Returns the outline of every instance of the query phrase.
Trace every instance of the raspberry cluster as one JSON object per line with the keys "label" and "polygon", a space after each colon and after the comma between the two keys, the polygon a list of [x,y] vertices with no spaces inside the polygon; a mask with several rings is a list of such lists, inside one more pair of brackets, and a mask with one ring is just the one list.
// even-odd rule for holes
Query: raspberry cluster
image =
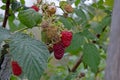
{"label": "raspberry cluster", "polygon": [[12,71],[14,75],[19,76],[22,74],[22,69],[18,63],[16,62],[18,61],[12,61],[11,63],[12,67]]}
{"label": "raspberry cluster", "polygon": [[63,57],[66,46],[67,48],[70,44],[72,39],[72,32],[68,31],[62,31],[61,34],[61,41],[60,42],[53,45],[53,49],[55,58],[59,60]]}
{"label": "raspberry cluster", "polygon": [[[67,47],[71,44],[72,36],[72,32],[67,30],[62,29],[64,30],[60,30],[60,26],[55,25],[53,26],[52,26],[45,22],[44,21],[41,25],[42,28],[44,33],[45,33],[46,37],[45,35],[46,41],[44,42],[48,44],[48,48],[51,53],[53,49],[55,58],[59,60],[63,57],[66,46]],[[51,46],[52,44],[52,48]]]}
{"label": "raspberry cluster", "polygon": [[[40,7],[42,11],[42,15],[46,17],[43,17],[42,19],[42,23],[41,21],[40,26],[42,29],[42,40],[46,43],[50,53],[53,52],[54,52],[54,57],[59,60],[63,57],[66,46],[67,47],[71,44],[72,36],[72,32],[66,29],[65,29],[64,25],[59,19],[55,13],[56,13],[57,7],[54,3],[49,4],[45,3],[41,6]],[[60,1],[60,4],[59,5],[61,9],[62,9],[64,13],[63,14],[64,17],[67,18],[69,13],[72,13],[73,11],[73,9],[71,5],[65,1]]]}

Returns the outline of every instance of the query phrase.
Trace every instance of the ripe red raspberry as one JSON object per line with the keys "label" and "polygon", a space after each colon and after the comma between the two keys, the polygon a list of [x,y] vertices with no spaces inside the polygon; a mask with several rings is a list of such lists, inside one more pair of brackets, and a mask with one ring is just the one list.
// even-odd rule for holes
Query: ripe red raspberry
{"label": "ripe red raspberry", "polygon": [[12,61],[11,65],[12,63],[12,68],[13,74],[17,76],[21,75],[22,71],[21,67],[19,65],[16,61]]}
{"label": "ripe red raspberry", "polygon": [[64,47],[62,43],[60,42],[55,44],[54,43],[53,48],[55,58],[59,60],[63,57],[65,48]]}
{"label": "ripe red raspberry", "polygon": [[35,5],[31,6],[31,8],[35,10],[37,13],[39,11],[39,7],[38,7]]}
{"label": "ripe red raspberry", "polygon": [[72,32],[68,31],[62,31],[61,33],[62,37],[61,35],[61,40],[64,46],[64,47],[68,47],[71,43],[72,37]]}

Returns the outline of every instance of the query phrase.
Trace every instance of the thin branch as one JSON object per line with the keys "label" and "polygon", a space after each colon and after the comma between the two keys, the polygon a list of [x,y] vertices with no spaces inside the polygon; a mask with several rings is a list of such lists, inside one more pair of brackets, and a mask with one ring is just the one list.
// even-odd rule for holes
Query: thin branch
{"label": "thin branch", "polygon": [[[98,74],[106,69],[104,68],[100,68],[102,69],[99,69],[95,75],[95,79],[96,77],[97,78]],[[97,79],[96,79],[96,80],[97,80]]]}
{"label": "thin branch", "polygon": [[2,25],[5,29],[7,21],[7,20],[9,16],[9,12],[10,0],[7,0],[6,3],[6,8],[4,18],[3,25]]}
{"label": "thin branch", "polygon": [[82,54],[76,63],[71,70],[71,72],[75,72],[77,68],[78,68],[82,61]]}

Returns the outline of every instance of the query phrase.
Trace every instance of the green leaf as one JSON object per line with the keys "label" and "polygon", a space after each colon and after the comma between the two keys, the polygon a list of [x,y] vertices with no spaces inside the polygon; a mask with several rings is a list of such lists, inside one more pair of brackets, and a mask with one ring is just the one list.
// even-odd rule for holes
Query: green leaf
{"label": "green leaf", "polygon": [[0,8],[4,10],[6,9],[6,5],[2,5]]}
{"label": "green leaf", "polygon": [[16,76],[12,75],[10,78],[10,80],[21,80]]}
{"label": "green leaf", "polygon": [[40,80],[40,78],[47,66],[47,63],[49,55],[50,55],[48,50],[46,46],[46,45],[41,42],[37,40],[33,39],[27,35],[25,34],[19,33],[17,33],[13,35],[11,39],[10,46],[10,51],[13,56],[13,59],[17,61],[18,61],[18,62],[22,68],[23,72],[23,74],[22,75],[27,77],[28,79],[29,80]]}
{"label": "green leaf", "polygon": [[83,4],[81,5],[83,6],[82,9],[83,9],[90,13],[90,14],[95,15],[96,14],[95,9],[94,7]]}
{"label": "green leaf", "polygon": [[64,24],[65,28],[70,29],[74,26],[72,24],[69,20],[69,19],[62,17],[60,17],[60,21]]}
{"label": "green leaf", "polygon": [[11,32],[15,31],[17,27],[13,22],[15,18],[15,16],[13,15],[8,18],[8,23],[10,27],[10,31],[13,31]]}
{"label": "green leaf", "polygon": [[3,3],[6,3],[6,0],[2,0]]}
{"label": "green leaf", "polygon": [[76,6],[78,6],[78,4],[79,4],[81,0],[76,0],[75,3]]}
{"label": "green leaf", "polygon": [[64,9],[64,6],[68,3],[65,1],[60,1],[59,4],[62,9]]}
{"label": "green leaf", "polygon": [[102,25],[98,22],[91,22],[91,24],[90,24],[92,29],[98,34],[100,34],[101,33],[103,29]]}
{"label": "green leaf", "polygon": [[11,35],[9,31],[10,30],[8,30],[4,28],[0,27],[0,42],[1,42],[11,37]]}
{"label": "green leaf", "polygon": [[81,48],[81,45],[82,47],[85,42],[84,36],[80,33],[75,33],[74,35],[73,33],[73,38],[71,44],[66,50],[66,52],[70,52],[72,54],[78,54],[80,52]]}
{"label": "green leaf", "polygon": [[96,37],[93,33],[86,29],[81,33],[88,39],[90,39],[95,40],[96,38]]}
{"label": "green leaf", "polygon": [[83,50],[83,62],[89,66],[91,68],[92,72],[96,73],[98,69],[98,66],[100,62],[100,55],[98,50],[94,44],[87,43],[89,44],[85,44]]}
{"label": "green leaf", "polygon": [[21,22],[22,23],[29,28],[31,28],[35,26],[39,23],[41,22],[42,18],[42,17],[39,13],[32,9],[28,9],[26,10],[20,11],[18,15],[19,19]]}
{"label": "green leaf", "polygon": [[12,1],[11,8],[14,12],[15,11],[18,10],[21,6],[20,2],[14,1],[13,3]]}
{"label": "green leaf", "polygon": [[115,0],[105,0],[105,5],[107,5],[113,7],[114,1]]}
{"label": "green leaf", "polygon": [[96,6],[96,8],[103,9],[105,9],[104,4],[103,6],[104,0],[100,0],[96,3],[94,3]]}
{"label": "green leaf", "polygon": [[76,78],[77,74],[78,73],[70,73],[70,74],[66,76],[64,80],[74,80]]}
{"label": "green leaf", "polygon": [[82,22],[84,22],[88,19],[87,18],[83,10],[81,9],[75,9],[75,12],[77,16],[81,18]]}
{"label": "green leaf", "polygon": [[102,23],[103,29],[104,27],[105,26],[109,26],[111,22],[111,16],[105,16],[102,20],[101,25]]}
{"label": "green leaf", "polygon": [[20,0],[21,4],[25,4],[25,0]]}
{"label": "green leaf", "polygon": [[8,19],[8,23],[10,27],[10,31],[13,32],[17,30],[19,30],[25,28],[26,26],[21,23],[17,20],[16,20],[14,15],[11,15]]}
{"label": "green leaf", "polygon": [[55,75],[53,76],[51,76],[50,80],[64,80],[61,76]]}
{"label": "green leaf", "polygon": [[93,19],[94,15],[96,14],[95,10],[96,9],[91,6],[87,6],[89,5],[82,4],[81,7],[82,5],[82,10],[83,10],[85,15],[86,15],[87,20]]}
{"label": "green leaf", "polygon": [[[6,0],[2,0],[2,3],[6,3],[8,1]],[[16,0],[10,0],[10,3],[14,1]]]}

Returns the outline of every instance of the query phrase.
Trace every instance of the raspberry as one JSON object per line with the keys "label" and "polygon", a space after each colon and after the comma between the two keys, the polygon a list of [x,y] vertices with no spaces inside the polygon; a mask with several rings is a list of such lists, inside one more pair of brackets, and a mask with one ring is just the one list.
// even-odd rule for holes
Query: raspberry
{"label": "raspberry", "polygon": [[52,6],[48,6],[48,11],[50,15],[55,14],[56,10],[56,7],[51,5]]}
{"label": "raspberry", "polygon": [[43,21],[41,24],[42,29],[43,28],[45,28],[49,27],[49,22],[47,21]]}
{"label": "raspberry", "polygon": [[56,35],[57,37],[57,34],[58,28],[53,26],[51,26],[47,27],[46,31],[47,29],[46,33],[48,38],[51,39],[55,37]]}
{"label": "raspberry", "polygon": [[35,10],[37,13],[39,10],[39,8],[35,5],[34,4],[31,8]]}
{"label": "raspberry", "polygon": [[63,42],[64,47],[68,47],[71,43],[72,37],[72,32],[68,31],[62,31],[61,34],[62,34],[61,38],[62,44]]}
{"label": "raspberry", "polygon": [[68,5],[65,5],[64,9],[69,13],[72,13],[73,11],[73,9],[71,5],[70,4],[66,4]]}
{"label": "raspberry", "polygon": [[45,5],[44,3],[41,7],[43,13],[46,11],[49,5],[45,3]]}
{"label": "raspberry", "polygon": [[54,43],[53,48],[55,58],[59,60],[63,57],[65,48],[64,47],[62,43],[60,42],[55,44]]}
{"label": "raspberry", "polygon": [[12,61],[12,68],[13,74],[17,76],[21,75],[22,71],[21,67],[19,65],[16,61]]}

